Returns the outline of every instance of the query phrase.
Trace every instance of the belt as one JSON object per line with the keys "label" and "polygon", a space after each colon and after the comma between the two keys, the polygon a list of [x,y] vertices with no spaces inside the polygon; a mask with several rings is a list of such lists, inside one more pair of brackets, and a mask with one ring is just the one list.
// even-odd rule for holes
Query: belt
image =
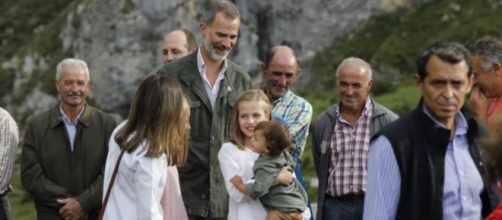
{"label": "belt", "polygon": [[364,200],[365,194],[363,193],[357,193],[359,194],[353,193],[343,195],[339,196],[332,197],[336,200],[347,202],[354,202],[362,200]]}

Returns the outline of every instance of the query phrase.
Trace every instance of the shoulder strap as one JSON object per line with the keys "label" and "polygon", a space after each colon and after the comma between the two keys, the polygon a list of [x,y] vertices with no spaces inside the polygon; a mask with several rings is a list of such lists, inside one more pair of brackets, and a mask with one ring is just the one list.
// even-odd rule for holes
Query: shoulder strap
{"label": "shoulder strap", "polygon": [[99,214],[98,220],[102,220],[103,218],[104,212],[106,208],[107,204],[115,179],[122,157],[125,152],[125,150],[122,150],[118,158],[111,178],[110,183],[107,190],[106,195],[101,208]]}

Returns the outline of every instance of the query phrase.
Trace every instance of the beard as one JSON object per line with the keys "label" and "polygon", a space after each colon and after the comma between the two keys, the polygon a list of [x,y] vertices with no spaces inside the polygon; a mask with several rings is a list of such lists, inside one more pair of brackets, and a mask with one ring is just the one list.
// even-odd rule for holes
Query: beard
{"label": "beard", "polygon": [[[225,59],[227,59],[226,58],[232,49],[233,48],[227,48],[223,45],[215,45],[210,42],[208,36],[204,36],[202,40],[203,40],[203,45],[208,53],[210,57],[213,61],[221,61]],[[215,47],[223,48],[227,50],[221,55],[220,55],[216,52]]]}

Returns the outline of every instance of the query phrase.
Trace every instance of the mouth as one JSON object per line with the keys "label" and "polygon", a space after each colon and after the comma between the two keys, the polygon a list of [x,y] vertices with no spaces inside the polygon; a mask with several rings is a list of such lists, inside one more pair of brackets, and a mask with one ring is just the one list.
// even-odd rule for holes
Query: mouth
{"label": "mouth", "polygon": [[216,45],[213,47],[215,52],[219,54],[226,54],[230,49],[223,45]]}

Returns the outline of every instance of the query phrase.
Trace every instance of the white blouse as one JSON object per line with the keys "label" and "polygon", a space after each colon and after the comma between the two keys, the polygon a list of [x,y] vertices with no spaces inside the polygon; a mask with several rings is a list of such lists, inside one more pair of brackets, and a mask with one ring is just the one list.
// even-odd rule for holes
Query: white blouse
{"label": "white blouse", "polygon": [[[134,152],[130,153],[125,152],[122,158],[104,215],[103,219],[114,220],[120,219],[123,220],[163,220],[162,209],[160,203],[163,191],[166,183],[167,169],[167,158],[165,154],[157,158],[145,157],[148,147],[146,140],[138,146]],[[124,122],[115,128],[109,142],[109,150],[105,167],[103,193],[103,201],[106,194],[116,162],[121,152],[119,147],[115,141],[116,132],[126,123]]]}
{"label": "white blouse", "polygon": [[229,180],[234,176],[239,174],[245,183],[253,181],[253,166],[256,159],[258,158],[259,154],[246,147],[244,150],[240,150],[236,145],[230,142],[228,142],[223,144],[218,154],[218,158],[222,174],[224,178],[226,188],[229,195],[229,208],[228,219],[237,220],[262,220],[266,218],[267,212],[259,200],[254,200],[248,196],[240,192]]}

